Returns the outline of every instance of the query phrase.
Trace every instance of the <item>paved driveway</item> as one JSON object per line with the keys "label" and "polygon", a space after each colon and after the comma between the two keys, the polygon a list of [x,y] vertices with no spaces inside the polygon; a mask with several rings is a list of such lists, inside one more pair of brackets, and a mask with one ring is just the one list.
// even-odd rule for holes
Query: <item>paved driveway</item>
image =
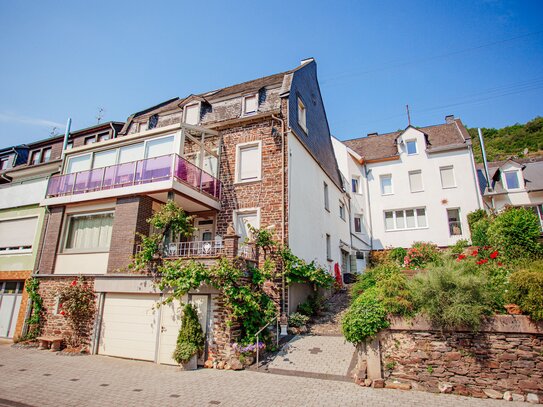
{"label": "paved driveway", "polygon": [[0,406],[113,406],[117,407],[132,406],[299,406],[419,406],[423,405],[459,407],[464,406],[525,406],[527,404],[466,398],[450,395],[438,395],[412,391],[378,390],[359,387],[353,383],[243,371],[239,372],[203,369],[195,372],[180,372],[175,367],[161,366],[150,363],[95,356],[62,356],[46,351],[12,348],[8,345],[0,345]]}

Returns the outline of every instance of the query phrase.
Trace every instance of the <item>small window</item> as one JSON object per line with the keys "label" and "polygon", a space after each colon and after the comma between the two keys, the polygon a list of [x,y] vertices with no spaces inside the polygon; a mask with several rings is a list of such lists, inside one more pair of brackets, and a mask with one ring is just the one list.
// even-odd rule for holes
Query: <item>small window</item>
{"label": "small window", "polygon": [[357,251],[356,254],[356,259],[359,260],[364,260],[365,258],[364,252],[360,251]]}
{"label": "small window", "polygon": [[100,213],[80,215],[72,215],[68,217],[67,226],[66,239],[64,249],[71,251],[107,251],[110,246],[112,228],[114,215],[112,211],[105,213]]}
{"label": "small window", "polygon": [[423,228],[427,226],[425,208],[419,208],[417,209],[411,209],[391,211],[385,211],[385,230],[387,231]]}
{"label": "small window", "polygon": [[1,159],[0,160],[0,170],[4,170],[8,168],[9,160],[9,158],[3,158]]}
{"label": "small window", "polygon": [[391,173],[386,175],[382,175],[380,176],[381,190],[381,194],[384,195],[389,195],[393,193],[392,184],[392,177]]}
{"label": "small window", "polygon": [[455,179],[454,174],[454,170],[453,166],[449,166],[445,167],[441,167],[440,170],[440,174],[442,186],[442,188],[446,189],[447,188],[452,188],[456,187]]}
{"label": "small window", "polygon": [[515,189],[519,189],[520,185],[518,175],[518,171],[516,170],[512,170],[514,171],[506,171],[504,172],[506,183],[506,187],[508,190]]}
{"label": "small window", "polygon": [[298,123],[307,135],[306,116],[306,108],[304,104],[301,99],[301,98],[298,97],[298,111],[297,109],[298,115]]}
{"label": "small window", "polygon": [[423,191],[422,174],[420,170],[416,170],[418,171],[410,171],[409,173],[409,177],[410,189],[412,193],[414,192],[418,192]]}
{"label": "small window", "polygon": [[329,196],[328,185],[325,181],[324,184],[324,206],[327,211],[329,211]]}
{"label": "small window", "polygon": [[236,232],[240,237],[239,242],[244,243],[251,237],[251,233],[249,227],[250,226],[254,228],[260,228],[260,222],[258,210],[240,210],[234,212],[234,220],[235,224]]}
{"label": "small window", "polygon": [[450,236],[453,236],[462,235],[462,230],[460,217],[459,213],[459,209],[447,209],[447,213],[449,228]]}
{"label": "small window", "polygon": [[51,158],[52,148],[45,148],[42,152],[42,162],[46,163],[46,162],[50,161]]}
{"label": "small window", "polygon": [[341,219],[345,220],[345,206],[341,201],[339,204],[339,214]]}
{"label": "small window", "polygon": [[33,151],[31,154],[31,158],[30,163],[33,165],[39,164],[41,160],[41,150],[36,150],[38,151]]}
{"label": "small window", "polygon": [[255,114],[258,110],[258,98],[256,94],[244,97],[243,102],[243,115],[248,115]]}
{"label": "small window", "polygon": [[96,141],[96,137],[94,136],[89,136],[91,137],[86,137],[84,140],[84,145],[88,145],[92,144]]}
{"label": "small window", "polygon": [[104,134],[99,134],[97,137],[98,142],[105,141],[110,139],[110,134],[108,133],[102,133]]}
{"label": "small window", "polygon": [[158,114],[155,114],[149,117],[147,129],[153,129],[157,127],[159,117]]}
{"label": "small window", "polygon": [[326,252],[327,260],[331,261],[332,260],[331,245],[331,236],[328,234],[326,234]]}
{"label": "small window", "polygon": [[353,177],[351,181],[352,191],[352,192],[356,194],[360,193],[360,179],[357,177]]}
{"label": "small window", "polygon": [[417,144],[416,140],[411,140],[406,142],[407,151],[408,155],[413,155],[417,154]]}
{"label": "small window", "polygon": [[358,215],[354,216],[354,225],[355,233],[362,233],[362,215]]}
{"label": "small window", "polygon": [[185,107],[185,123],[192,125],[196,125],[199,124],[200,120],[200,105],[201,104],[197,103],[195,104],[189,105]]}
{"label": "small window", "polygon": [[67,143],[66,146],[66,150],[71,150],[73,147],[73,141],[71,141]]}
{"label": "small window", "polygon": [[237,164],[236,169],[237,173],[236,180],[238,182],[243,182],[256,181],[261,179],[261,143],[252,143],[250,144],[237,145]]}

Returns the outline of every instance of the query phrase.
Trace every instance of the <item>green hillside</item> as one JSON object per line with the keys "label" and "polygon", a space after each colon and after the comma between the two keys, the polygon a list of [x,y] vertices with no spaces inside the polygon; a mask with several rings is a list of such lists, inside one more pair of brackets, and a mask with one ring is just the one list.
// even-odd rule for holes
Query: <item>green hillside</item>
{"label": "green hillside", "polygon": [[[497,161],[506,159],[512,156],[523,158],[534,156],[543,155],[543,117],[538,116],[525,124],[516,124],[499,129],[491,128],[482,128],[482,129],[488,161]],[[477,130],[477,128],[467,128],[472,138],[474,154],[476,162],[482,162],[481,150]]]}

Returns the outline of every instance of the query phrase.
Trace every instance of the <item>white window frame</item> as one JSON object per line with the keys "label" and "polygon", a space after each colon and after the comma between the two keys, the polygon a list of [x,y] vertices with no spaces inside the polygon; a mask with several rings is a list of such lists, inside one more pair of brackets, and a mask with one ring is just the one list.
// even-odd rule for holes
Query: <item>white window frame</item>
{"label": "white window frame", "polygon": [[[406,151],[406,152],[408,156],[417,155],[418,153],[418,144],[416,139],[410,139],[405,141]],[[415,147],[415,151],[414,153],[410,153],[409,150],[409,146],[408,148],[409,143],[414,143]]]}
{"label": "white window frame", "polygon": [[[384,228],[385,232],[390,232],[410,230],[416,230],[425,229],[429,228],[427,207],[415,207],[413,208],[397,209],[383,210],[383,219],[385,227]],[[418,217],[416,211],[424,208],[426,222],[426,226],[418,226]],[[413,209],[414,213],[415,227],[407,227],[407,219],[406,212]],[[394,229],[386,229],[386,213],[392,212],[393,218]],[[396,212],[403,212],[404,226],[403,228],[398,228],[396,220]]]}
{"label": "white window frame", "polygon": [[[392,174],[388,173],[390,174],[381,174],[379,178],[379,180],[381,195],[384,196],[393,195],[394,193],[394,187]],[[390,182],[391,192],[387,193],[384,192],[384,190],[382,181],[386,178],[390,178]]]}
{"label": "white window frame", "polygon": [[[408,172],[409,184],[411,194],[412,193],[424,192],[424,183],[422,175],[422,170],[413,170]],[[416,173],[420,174],[421,185],[421,189],[417,190],[413,190],[411,183],[411,175],[414,174],[418,174]]]}
{"label": "white window frame", "polygon": [[[362,234],[363,216],[363,214],[355,214],[353,217],[353,226],[354,232],[358,234]],[[359,219],[360,223],[360,229],[358,232],[356,229],[356,219]]]}
{"label": "white window frame", "polygon": [[307,125],[307,107],[299,95],[297,98],[297,121],[299,125],[306,134],[308,134]]}
{"label": "white window frame", "polygon": [[[352,193],[357,194],[362,194],[361,189],[361,178],[358,176],[354,176],[354,174],[351,178],[351,189]],[[356,181],[357,185],[356,191],[353,191],[353,181]]]}
{"label": "white window frame", "polygon": [[[255,213],[256,211],[256,216],[258,225],[250,225],[258,229],[261,227],[261,208],[259,207],[252,207],[250,208],[246,208],[238,209],[233,211],[233,224],[236,231],[236,235],[238,233],[237,228],[238,220],[238,216],[241,214],[248,214]],[[245,243],[240,241],[240,245],[241,244]]]}
{"label": "white window frame", "polygon": [[332,256],[331,237],[331,235],[327,233],[326,232],[325,239],[326,251],[326,255],[327,261],[333,261]]}
{"label": "white window frame", "polygon": [[[504,184],[506,190],[509,191],[516,191],[521,190],[523,189],[520,175],[520,171],[517,169],[509,169],[511,170],[506,170],[502,171],[503,175],[503,186]],[[517,188],[509,188],[509,186],[507,180],[507,173],[516,173],[517,180],[518,186]]]}
{"label": "white window frame", "polygon": [[[78,254],[101,253],[108,253],[111,247],[111,240],[108,248],[75,249],[70,249],[66,247],[68,239],[68,234],[70,226],[70,222],[71,218],[99,215],[106,214],[113,214],[113,221],[115,218],[115,209],[109,210],[93,211],[84,212],[66,213],[64,217],[63,227],[62,234],[62,242],[60,254]],[[113,232],[113,225],[112,226],[112,234]]]}
{"label": "white window frame", "polygon": [[[452,237],[459,236],[463,236],[464,230],[463,232],[463,227],[461,219],[460,207],[452,207],[450,208],[446,208],[447,223],[449,230],[449,236]],[[458,213],[458,219],[457,223],[459,223],[460,230],[460,234],[452,234],[451,231],[451,222],[449,216],[449,211],[454,211],[455,209]]]}
{"label": "white window frame", "polygon": [[[454,167],[453,165],[446,165],[448,166],[443,166],[439,167],[440,175],[440,180],[442,188],[443,189],[449,189],[456,188],[457,186],[456,178],[455,174]],[[443,170],[450,170],[448,169],[452,170],[453,184],[452,186],[444,186],[443,182],[442,171]]]}
{"label": "white window frame", "polygon": [[346,220],[346,207],[344,203],[340,201],[339,202],[339,214],[340,218],[344,221]]}
{"label": "white window frame", "polygon": [[[183,107],[183,122],[188,124],[191,125],[199,125],[201,120],[201,102],[197,102],[193,103],[190,103]],[[187,110],[189,107],[193,107],[194,106],[198,106],[198,118],[197,123],[193,124],[192,123],[190,124],[186,122],[187,114]]]}
{"label": "white window frame", "polygon": [[324,203],[324,208],[329,212],[330,212],[329,201],[329,187],[328,185],[324,180],[323,185]]}
{"label": "white window frame", "polygon": [[[32,165],[36,165],[40,163],[41,163],[42,157],[42,150],[41,149],[37,150],[31,151],[30,155],[29,164]],[[37,160],[38,161],[34,162],[33,158],[36,153]]]}
{"label": "white window frame", "polygon": [[[242,103],[242,116],[249,116],[257,114],[259,110],[259,95],[260,94],[256,93],[255,94],[251,94],[243,96]],[[246,101],[248,98],[252,98],[253,96],[256,100],[256,109],[255,111],[247,112],[246,109]]]}
{"label": "white window frame", "polygon": [[36,225],[36,229],[34,233],[34,240],[30,248],[20,248],[14,249],[0,250],[0,256],[5,255],[31,254],[33,251],[34,245],[36,238],[36,236],[39,230],[40,224],[40,220],[38,215],[28,215],[30,216],[13,217],[9,217],[0,219],[0,221],[8,221],[28,219],[33,218],[37,219]]}
{"label": "white window frame", "polygon": [[[235,170],[235,184],[240,184],[244,183],[257,182],[262,180],[262,140],[240,143],[236,145]],[[241,172],[241,150],[248,147],[253,147],[258,146],[258,155],[259,159],[258,166],[258,174],[256,178],[245,180],[240,180]]]}

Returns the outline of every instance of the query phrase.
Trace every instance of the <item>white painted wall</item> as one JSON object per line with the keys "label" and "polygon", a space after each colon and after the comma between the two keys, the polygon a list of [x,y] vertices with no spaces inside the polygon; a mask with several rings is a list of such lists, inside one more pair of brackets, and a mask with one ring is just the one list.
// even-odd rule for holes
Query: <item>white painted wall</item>
{"label": "white painted wall", "polygon": [[48,177],[19,182],[14,182],[0,186],[0,210],[3,209],[13,208],[36,204],[42,201],[45,197],[48,181]]}
{"label": "white painted wall", "polygon": [[108,262],[109,254],[108,252],[104,253],[95,253],[73,254],[58,254],[56,260],[55,269],[54,273],[57,274],[106,274]]}
{"label": "white painted wall", "polygon": [[[308,261],[315,260],[319,264],[332,272],[335,263],[341,264],[340,240],[349,245],[350,240],[347,213],[345,221],[341,219],[339,213],[339,203],[342,199],[348,207],[345,194],[337,187],[293,134],[289,132],[288,139],[289,156],[288,161],[288,169],[289,237],[289,244],[294,254]],[[324,199],[324,182],[328,183],[330,211],[325,210]],[[326,233],[331,236],[331,262],[326,257]]]}

